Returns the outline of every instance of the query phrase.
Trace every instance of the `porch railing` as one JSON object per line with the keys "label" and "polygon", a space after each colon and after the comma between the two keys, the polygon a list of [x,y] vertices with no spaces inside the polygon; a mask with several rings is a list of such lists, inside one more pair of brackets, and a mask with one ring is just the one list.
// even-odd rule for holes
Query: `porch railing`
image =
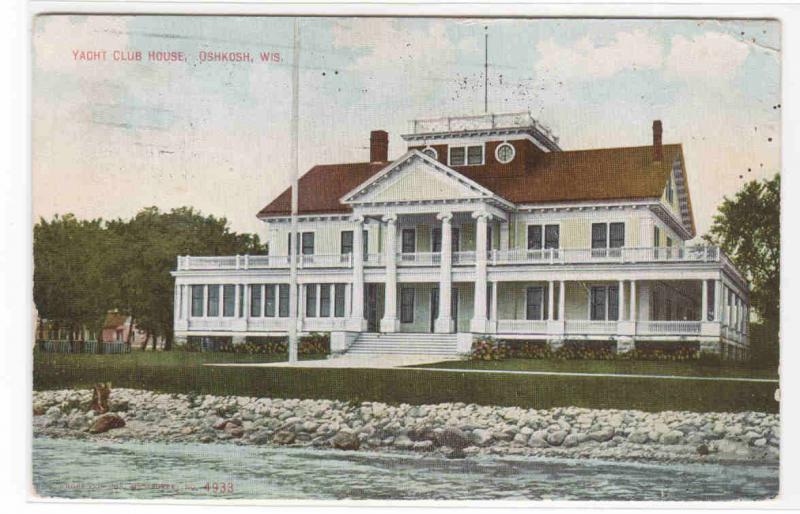
{"label": "porch railing", "polygon": [[617,321],[575,320],[565,320],[565,333],[572,334],[614,334],[617,330]]}
{"label": "porch railing", "polygon": [[[689,262],[712,262],[731,263],[718,247],[705,245],[684,247],[658,247],[555,249],[528,249],[494,250],[487,252],[487,261],[489,265],[541,264],[610,263]],[[177,270],[233,270],[289,268],[290,256],[262,255],[240,255],[236,256],[178,256]],[[298,256],[298,268],[320,267],[347,268],[352,266],[352,254],[318,254]],[[397,253],[397,264],[413,266],[439,265],[441,261],[441,252],[417,252],[413,253]],[[454,265],[475,264],[476,251],[457,251],[452,253]],[[365,256],[364,262],[366,266],[385,266],[385,256],[381,253],[373,253]]]}
{"label": "porch railing", "polygon": [[548,331],[548,322],[545,320],[529,320],[507,319],[499,319],[497,322],[497,333],[519,333],[542,334],[546,334]]}
{"label": "porch railing", "polygon": [[701,321],[666,321],[652,320],[650,321],[636,321],[636,329],[638,334],[649,335],[657,335],[661,334],[672,335],[695,335],[700,334],[701,328]]}

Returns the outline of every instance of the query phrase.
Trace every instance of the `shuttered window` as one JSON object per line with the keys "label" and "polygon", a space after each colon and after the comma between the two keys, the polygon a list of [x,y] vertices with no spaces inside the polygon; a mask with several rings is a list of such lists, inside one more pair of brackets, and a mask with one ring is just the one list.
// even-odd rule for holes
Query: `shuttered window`
{"label": "shuttered window", "polygon": [[541,287],[528,287],[526,293],[526,320],[542,320],[544,312],[543,309],[544,289]]}
{"label": "shuttered window", "polygon": [[414,319],[414,304],[415,288],[402,288],[401,293],[401,304],[400,323],[413,323]]}

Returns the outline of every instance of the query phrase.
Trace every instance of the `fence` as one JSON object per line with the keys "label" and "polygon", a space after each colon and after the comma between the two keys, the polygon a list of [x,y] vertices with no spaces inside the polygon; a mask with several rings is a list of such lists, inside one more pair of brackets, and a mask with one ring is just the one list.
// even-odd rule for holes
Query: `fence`
{"label": "fence", "polygon": [[131,350],[130,346],[123,342],[76,341],[62,340],[38,340],[36,343],[36,350],[45,353],[68,353],[75,354],[79,353],[92,354],[116,354],[129,353]]}

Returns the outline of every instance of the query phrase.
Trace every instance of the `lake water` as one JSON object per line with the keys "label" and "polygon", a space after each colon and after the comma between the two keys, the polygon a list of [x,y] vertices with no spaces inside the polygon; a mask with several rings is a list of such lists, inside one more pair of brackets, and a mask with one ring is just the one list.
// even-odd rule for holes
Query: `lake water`
{"label": "lake water", "polygon": [[123,499],[333,499],[480,500],[494,499],[615,500],[704,500],[761,499],[775,496],[778,491],[778,465],[660,464],[625,464],[584,460],[474,457],[463,460],[448,460],[440,457],[310,449],[270,448],[224,444],[142,443],[112,443],[35,438],[33,442],[33,482],[38,494],[45,497]]}

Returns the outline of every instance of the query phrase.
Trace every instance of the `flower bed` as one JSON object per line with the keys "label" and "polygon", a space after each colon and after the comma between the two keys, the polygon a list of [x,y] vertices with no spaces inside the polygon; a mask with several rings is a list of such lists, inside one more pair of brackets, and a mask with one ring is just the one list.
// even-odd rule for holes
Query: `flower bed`
{"label": "flower bed", "polygon": [[686,361],[701,358],[697,343],[673,342],[663,342],[657,343],[639,342],[634,350],[624,353],[616,353],[616,341],[566,341],[559,349],[552,349],[546,341],[497,340],[487,337],[476,340],[472,345],[471,360],[502,360],[507,358],[524,359],[598,360],[647,360]]}
{"label": "flower bed", "polygon": [[[251,354],[279,354],[288,352],[288,339],[284,336],[260,337],[247,337],[244,343],[234,344],[231,337],[210,337],[204,338],[192,336],[187,339],[187,343],[180,348],[186,351],[212,351],[228,353]],[[298,354],[330,354],[330,338],[329,334],[312,333],[308,335],[299,337]]]}

